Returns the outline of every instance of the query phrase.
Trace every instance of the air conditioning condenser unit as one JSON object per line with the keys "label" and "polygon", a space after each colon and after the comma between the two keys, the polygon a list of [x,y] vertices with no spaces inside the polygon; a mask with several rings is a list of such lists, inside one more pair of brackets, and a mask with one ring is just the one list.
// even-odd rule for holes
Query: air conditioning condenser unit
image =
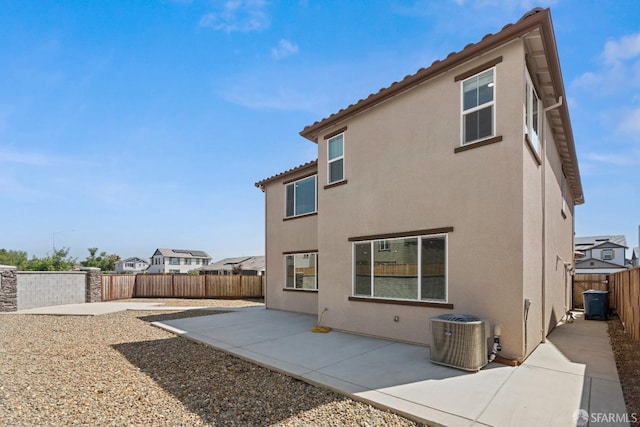
{"label": "air conditioning condenser unit", "polygon": [[446,314],[431,318],[432,340],[430,352],[431,362],[470,371],[478,371],[488,363],[488,357],[490,350],[490,327],[488,321],[468,314]]}

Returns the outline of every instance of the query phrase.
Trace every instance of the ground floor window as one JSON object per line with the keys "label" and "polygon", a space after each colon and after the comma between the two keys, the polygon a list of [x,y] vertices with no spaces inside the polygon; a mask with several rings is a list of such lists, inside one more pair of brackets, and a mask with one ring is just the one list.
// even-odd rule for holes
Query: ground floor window
{"label": "ground floor window", "polygon": [[386,250],[379,250],[381,241],[377,240],[358,242],[354,243],[353,251],[354,267],[354,279],[353,292],[354,296],[360,296],[389,299],[437,301],[442,302],[447,300],[446,249],[447,235],[431,235],[427,236],[406,237],[394,239],[384,239]]}
{"label": "ground floor window", "polygon": [[285,285],[286,288],[297,289],[306,289],[313,290],[317,289],[317,253],[301,253],[297,254],[285,255],[286,278]]}

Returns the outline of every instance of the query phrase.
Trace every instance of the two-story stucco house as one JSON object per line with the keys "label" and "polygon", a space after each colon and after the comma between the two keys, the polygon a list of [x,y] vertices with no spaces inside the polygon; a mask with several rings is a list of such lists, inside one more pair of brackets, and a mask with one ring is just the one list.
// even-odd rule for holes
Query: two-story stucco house
{"label": "two-story stucco house", "polygon": [[147,273],[168,273],[172,274],[187,273],[193,270],[199,269],[210,264],[211,258],[206,252],[197,250],[165,249],[157,249],[151,257],[151,264]]}
{"label": "two-story stucco house", "polygon": [[522,360],[537,346],[571,307],[570,270],[573,264],[574,205],[583,203],[583,192],[550,11],[536,8],[518,21],[449,56],[303,129],[300,135],[317,145],[319,158],[256,183],[266,194],[266,307],[320,315],[324,310],[323,325],[334,329],[427,345],[431,344],[430,317],[447,313],[466,313],[482,317],[501,327],[503,355]]}
{"label": "two-story stucco house", "polygon": [[115,269],[116,273],[133,273],[133,274],[145,272],[149,268],[150,264],[149,259],[147,259],[136,257],[130,257],[119,261],[115,263]]}
{"label": "two-story stucco house", "polygon": [[627,269],[625,256],[627,247],[625,235],[604,235],[602,236],[588,236],[575,238],[575,248],[576,252],[582,255],[580,259],[576,261],[575,268],[577,274],[608,274]]}

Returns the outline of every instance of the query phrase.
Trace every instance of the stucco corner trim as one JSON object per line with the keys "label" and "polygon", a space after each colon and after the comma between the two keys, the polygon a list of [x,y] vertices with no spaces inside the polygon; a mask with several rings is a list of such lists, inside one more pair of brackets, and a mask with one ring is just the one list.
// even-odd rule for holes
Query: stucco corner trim
{"label": "stucco corner trim", "polygon": [[402,305],[409,306],[426,307],[448,309],[454,309],[454,305],[449,303],[444,303],[421,301],[397,300],[361,297],[349,296],[348,299],[350,301],[359,302],[374,303],[385,304]]}
{"label": "stucco corner trim", "polygon": [[347,180],[344,180],[330,184],[324,186],[323,189],[328,189],[339,186],[347,184],[348,182]]}
{"label": "stucco corner trim", "polygon": [[454,227],[451,226],[447,227],[435,228],[429,229],[425,229],[401,232],[372,235],[359,236],[353,237],[349,237],[347,241],[354,242],[362,241],[379,240],[407,237],[420,236],[424,236],[428,235],[449,233],[454,231]]}
{"label": "stucco corner trim", "polygon": [[454,77],[454,81],[456,82],[467,79],[467,78],[475,75],[481,72],[493,67],[498,64],[502,62],[503,58],[504,57],[500,56],[492,60],[482,64]]}
{"label": "stucco corner trim", "polygon": [[458,147],[454,149],[454,153],[464,152],[472,149],[481,147],[495,143],[501,142],[504,138],[501,136],[498,136],[483,140],[479,142],[472,143]]}
{"label": "stucco corner trim", "polygon": [[319,291],[316,289],[308,289],[290,288],[283,288],[282,290],[286,292],[303,292],[312,293],[316,293]]}
{"label": "stucco corner trim", "polygon": [[539,166],[541,166],[542,162],[540,156],[535,149],[528,135],[529,134],[525,134],[524,140],[526,145]]}
{"label": "stucco corner trim", "polygon": [[347,130],[347,126],[345,126],[341,128],[324,136],[324,139],[327,140],[345,132]]}
{"label": "stucco corner trim", "polygon": [[316,212],[308,213],[306,214],[283,218],[283,221],[286,221],[293,220],[306,217],[313,216],[318,214],[317,210]]}

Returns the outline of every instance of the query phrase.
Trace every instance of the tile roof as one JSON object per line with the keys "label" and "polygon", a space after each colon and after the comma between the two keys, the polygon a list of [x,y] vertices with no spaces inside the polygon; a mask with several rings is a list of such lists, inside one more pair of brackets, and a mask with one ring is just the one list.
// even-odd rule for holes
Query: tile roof
{"label": "tile roof", "polygon": [[317,168],[317,159],[303,164],[285,171],[272,176],[268,178],[262,180],[255,183],[255,186],[259,188],[264,189],[264,185],[274,180],[285,177],[289,175],[293,174],[305,169]]}
{"label": "tile roof", "polygon": [[168,249],[158,248],[155,252],[160,254],[166,257],[170,257],[193,258],[203,258],[212,259],[206,252],[197,250]]}
{"label": "tile roof", "polygon": [[[329,116],[305,127],[299,134],[315,143],[315,132],[338,120],[356,113],[400,92],[404,91],[430,78],[447,71],[455,66],[476,56],[483,50],[517,37],[517,33],[505,39],[497,37],[509,29],[539,14],[548,14],[550,10],[537,7],[524,14],[516,24],[511,23],[504,26],[501,31],[495,34],[489,33],[482,37],[480,42],[467,44],[460,52],[450,52],[444,60],[437,59],[430,66],[419,69],[416,73],[406,76],[401,80],[393,83],[387,87],[383,87],[377,92],[348,106]],[[530,31],[529,25],[520,32]]]}
{"label": "tile roof", "polygon": [[602,244],[608,242],[624,247],[626,247],[626,239],[624,235],[603,235],[599,236],[593,236],[575,237],[574,242],[575,248],[578,250],[587,250],[593,248]]}
{"label": "tile roof", "polygon": [[201,270],[208,271],[217,271],[222,270],[231,271],[235,265],[242,265],[243,270],[265,271],[265,256],[245,256],[243,257],[226,258],[199,269]]}
{"label": "tile roof", "polygon": [[550,92],[546,93],[543,100],[546,107],[558,103],[560,107],[548,113],[557,115],[556,124],[552,127],[560,152],[566,176],[576,205],[584,203],[584,197],[571,125],[552,23],[549,9],[535,8],[525,14],[515,23],[505,25],[497,34],[488,33],[479,42],[466,45],[461,51],[450,53],[444,60],[436,60],[427,68],[422,68],[414,74],[405,76],[401,81],[396,82],[341,110],[304,128],[299,134],[311,141],[316,142],[321,133],[331,126],[342,124],[347,119],[430,79],[463,64],[513,40],[539,30],[543,44],[545,73],[549,75],[545,84]]}

